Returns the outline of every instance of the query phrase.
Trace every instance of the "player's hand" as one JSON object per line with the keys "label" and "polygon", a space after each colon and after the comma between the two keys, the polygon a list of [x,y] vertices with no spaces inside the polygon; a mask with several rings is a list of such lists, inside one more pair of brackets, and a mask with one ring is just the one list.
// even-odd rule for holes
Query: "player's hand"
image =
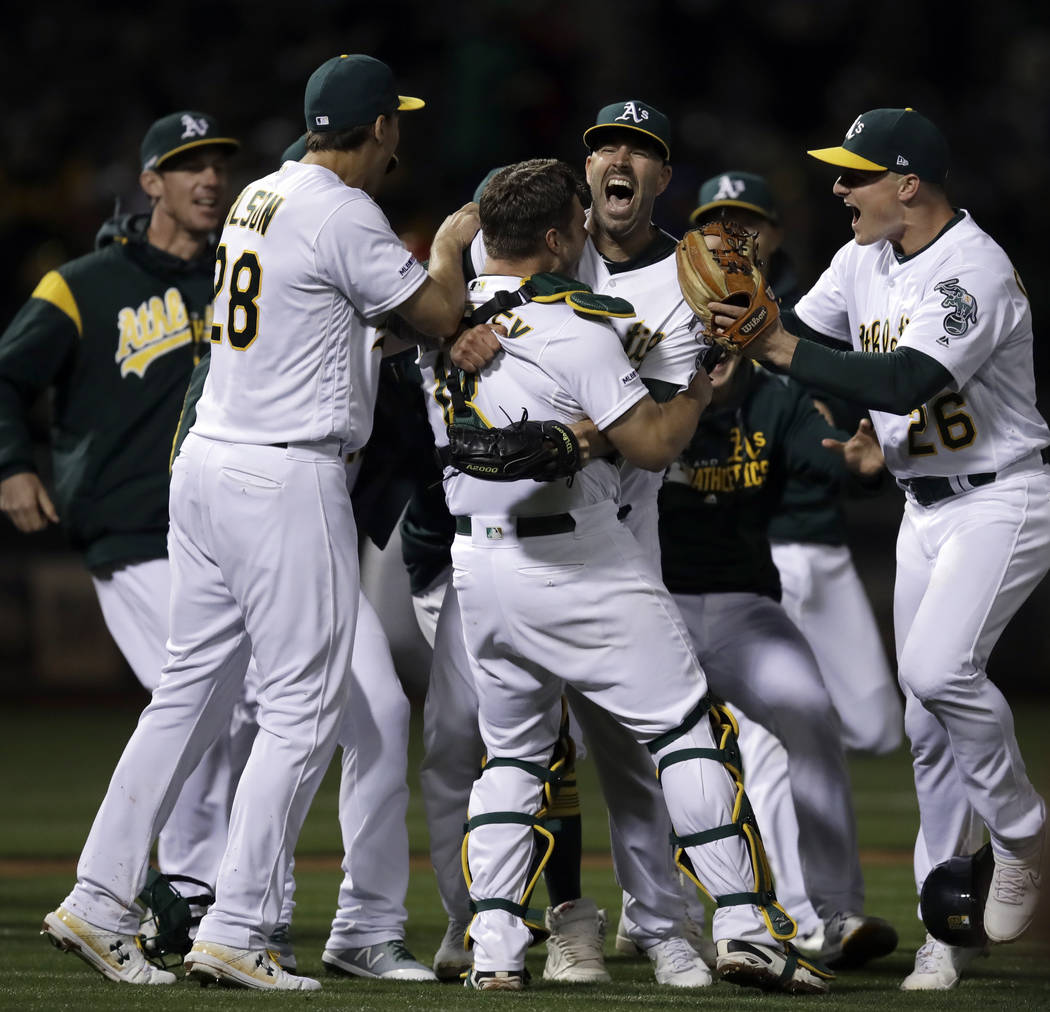
{"label": "player's hand", "polygon": [[464,331],[458,336],[449,353],[453,364],[467,373],[476,373],[486,366],[502,349],[499,338],[507,336],[507,328],[500,324],[481,324]]}
{"label": "player's hand", "polygon": [[18,530],[24,533],[30,533],[42,530],[50,523],[59,523],[59,516],[45,488],[37,475],[32,472],[23,472],[9,477],[0,482],[0,510],[8,516]]}
{"label": "player's hand", "polygon": [[434,238],[434,244],[444,241],[453,242],[458,249],[463,249],[470,244],[480,228],[479,206],[476,202],[471,202],[449,215],[439,228]]}
{"label": "player's hand", "polygon": [[863,478],[876,477],[885,468],[885,460],[871,421],[865,418],[860,421],[856,433],[845,442],[829,438],[822,439],[822,445],[843,457],[846,467],[855,474]]}

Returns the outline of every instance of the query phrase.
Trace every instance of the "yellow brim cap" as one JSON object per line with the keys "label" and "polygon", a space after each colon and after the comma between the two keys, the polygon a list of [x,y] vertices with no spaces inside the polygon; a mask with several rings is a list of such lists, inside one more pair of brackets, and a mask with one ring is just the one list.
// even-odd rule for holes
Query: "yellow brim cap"
{"label": "yellow brim cap", "polygon": [[697,207],[690,215],[689,219],[690,223],[695,223],[698,218],[710,209],[718,207],[735,207],[752,211],[775,223],[777,219],[766,209],[756,204],[737,200],[728,199],[711,202]]}
{"label": "yellow brim cap", "polygon": [[808,150],[807,154],[821,161],[842,167],[868,171],[885,171],[888,166],[881,165],[854,153],[841,146],[822,149]]}
{"label": "yellow brim cap", "polygon": [[398,95],[399,100],[398,111],[408,111],[421,109],[425,106],[425,102],[421,99],[413,97]]}

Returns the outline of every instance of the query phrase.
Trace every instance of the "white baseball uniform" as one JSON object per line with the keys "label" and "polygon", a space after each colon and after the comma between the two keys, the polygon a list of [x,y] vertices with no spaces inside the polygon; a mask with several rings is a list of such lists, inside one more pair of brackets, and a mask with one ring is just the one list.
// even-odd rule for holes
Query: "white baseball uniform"
{"label": "white baseball uniform", "polygon": [[[497,758],[547,765],[557,737],[563,681],[615,714],[638,742],[653,742],[653,762],[667,752],[712,741],[709,723],[701,719],[671,745],[653,740],[678,727],[704,696],[706,684],[670,602],[636,540],[617,520],[618,471],[601,459],[587,465],[572,483],[487,483],[456,472],[446,474],[445,487],[450,510],[461,519],[453,548],[453,579],[462,612],[462,626],[478,692],[480,729],[490,764]],[[523,408],[533,417],[553,417],[569,423],[589,416],[600,429],[610,424],[646,394],[645,387],[623,353],[615,332],[602,322],[582,319],[565,304],[529,304],[518,309],[497,368],[482,371],[470,401],[481,418],[519,417]],[[474,901],[522,896],[533,843],[529,827],[497,821],[474,828],[467,841]],[[678,829],[688,833],[730,821],[733,790],[728,774],[708,761],[695,760],[665,769],[662,785]],[[476,970],[521,968],[531,934],[518,916],[505,909],[481,909],[472,925]],[[542,781],[514,764],[491,768],[474,783],[468,812],[472,820],[505,811],[531,813],[539,808]],[[747,891],[752,876],[748,859],[738,839],[689,849],[699,876],[718,893]],[[768,934],[755,906],[720,907],[715,916],[715,936],[768,941]],[[520,278],[480,277],[470,285],[471,300],[480,305],[496,288],[517,289]],[[654,674],[643,682],[636,675],[643,669]]]}
{"label": "white baseball uniform", "polygon": [[200,925],[197,937],[241,948],[261,948],[280,917],[280,889],[309,804],[331,757],[350,689],[349,670],[359,598],[356,533],[341,453],[358,449],[368,439],[380,355],[369,323],[404,302],[425,281],[425,272],[395,236],[382,212],[365,192],[345,186],[335,174],[318,165],[289,163],[244,189],[228,216],[218,249],[212,363],[194,425],[172,469],[169,544],[172,575],[170,658],[160,685],[126,748],[82,854],[76,886],[65,905],[92,924],[128,934],[138,925],[130,904],[141,886],[151,843],[186,776],[229,718],[252,652],[261,673],[258,700],[259,730],[234,799],[227,849],[219,873],[216,901]]}
{"label": "white baseball uniform", "polygon": [[[584,732],[587,748],[597,764],[610,819],[610,833],[615,873],[626,892],[625,903],[633,940],[644,948],[679,932],[685,908],[668,841],[671,821],[648,754],[605,710],[589,704],[570,688],[567,693],[573,714]],[[425,757],[420,774],[431,839],[431,855],[443,904],[451,919],[469,921],[469,899],[462,879],[459,856],[464,802],[477,773],[483,748],[479,733],[465,734],[465,727],[476,727],[477,701],[459,623],[459,604],[451,587],[439,617],[424,720]],[[578,273],[581,280],[603,293],[625,298],[635,306],[636,318],[610,321],[619,335],[623,349],[641,376],[681,390],[691,381],[700,347],[695,317],[682,300],[677,284],[673,239],[662,232],[650,252],[657,254],[619,270],[604,263],[591,240],[587,240]],[[656,502],[661,476],[625,464],[621,469],[621,502],[632,506],[625,523],[645,548],[644,555],[659,574]],[[446,443],[443,418],[436,413],[435,380],[431,372],[424,382],[438,444]],[[480,232],[470,247],[475,273],[483,271],[485,254]]]}
{"label": "white baseball uniform", "polygon": [[975,848],[980,819],[989,829],[995,854],[1026,859],[1038,848],[1045,822],[1045,805],[1028,780],[1015,738],[1010,708],[984,668],[1004,627],[1050,566],[1050,473],[1039,454],[1050,442],[1050,431],[1036,407],[1031,316],[1025,292],[1005,252],[963,210],[926,248],[899,259],[888,242],[845,245],[795,311],[806,325],[863,351],[887,351],[899,346],[917,349],[939,362],[952,375],[952,383],[906,417],[873,410],[872,417],[889,469],[908,494],[898,539],[894,614],[899,680],[906,699],[905,723],[912,750],[921,826],[916,852],[916,880],[920,885],[932,865]]}

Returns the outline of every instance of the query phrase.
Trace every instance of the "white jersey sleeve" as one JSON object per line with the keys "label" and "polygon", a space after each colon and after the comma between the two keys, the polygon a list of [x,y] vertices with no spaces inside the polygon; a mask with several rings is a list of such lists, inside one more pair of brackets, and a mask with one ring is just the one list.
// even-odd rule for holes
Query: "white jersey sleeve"
{"label": "white jersey sleeve", "polygon": [[852,243],[840,249],[816,283],[794,306],[794,312],[802,322],[817,332],[847,344],[851,343],[849,315],[848,282],[845,276]]}
{"label": "white jersey sleeve", "polygon": [[323,225],[316,236],[315,257],[319,276],[344,293],[363,318],[370,319],[380,316],[402,304],[420,287],[426,278],[426,271],[395,234],[382,210],[361,191],[351,191],[360,195],[358,199],[350,199],[336,209]]}

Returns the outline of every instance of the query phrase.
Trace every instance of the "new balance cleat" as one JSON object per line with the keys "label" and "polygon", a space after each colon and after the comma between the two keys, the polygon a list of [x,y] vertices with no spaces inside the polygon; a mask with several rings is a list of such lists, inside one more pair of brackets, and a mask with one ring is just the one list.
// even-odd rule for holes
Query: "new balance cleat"
{"label": "new balance cleat", "polygon": [[954,988],[959,982],[962,971],[985,951],[980,948],[966,948],[947,945],[927,935],[926,941],[916,954],[914,970],[900,983],[900,989],[908,991],[917,990],[948,990]]}
{"label": "new balance cleat", "polygon": [[717,942],[718,957],[715,970],[722,979],[741,986],[758,988],[764,991],[776,991],[791,994],[825,994],[829,988],[828,981],[835,976],[830,971],[805,959],[790,946],[783,948],[752,942],[723,938]]}
{"label": "new balance cleat", "polygon": [[598,909],[591,899],[583,898],[563,903],[556,907],[546,909],[545,926],[550,933],[546,941],[548,954],[543,973],[544,980],[568,983],[608,983],[612,980],[605,967],[603,950],[606,931],[606,911]]}
{"label": "new balance cleat", "polygon": [[197,940],[184,961],[188,976],[199,981],[203,987],[213,983],[229,987],[276,991],[303,990],[318,990],[322,987],[317,980],[288,973],[275,958],[275,954],[265,949],[250,949],[234,947],[214,942]]}
{"label": "new balance cleat", "polygon": [[94,926],[62,906],[44,917],[41,931],[57,949],[75,954],[108,979],[136,985],[167,985],[176,983],[175,975],[148,962],[139,947],[135,936],[117,933]]}
{"label": "new balance cleat", "polygon": [[320,958],[328,971],[342,975],[396,981],[436,982],[438,978],[432,970],[416,960],[400,938],[364,947],[339,950],[325,950]]}

